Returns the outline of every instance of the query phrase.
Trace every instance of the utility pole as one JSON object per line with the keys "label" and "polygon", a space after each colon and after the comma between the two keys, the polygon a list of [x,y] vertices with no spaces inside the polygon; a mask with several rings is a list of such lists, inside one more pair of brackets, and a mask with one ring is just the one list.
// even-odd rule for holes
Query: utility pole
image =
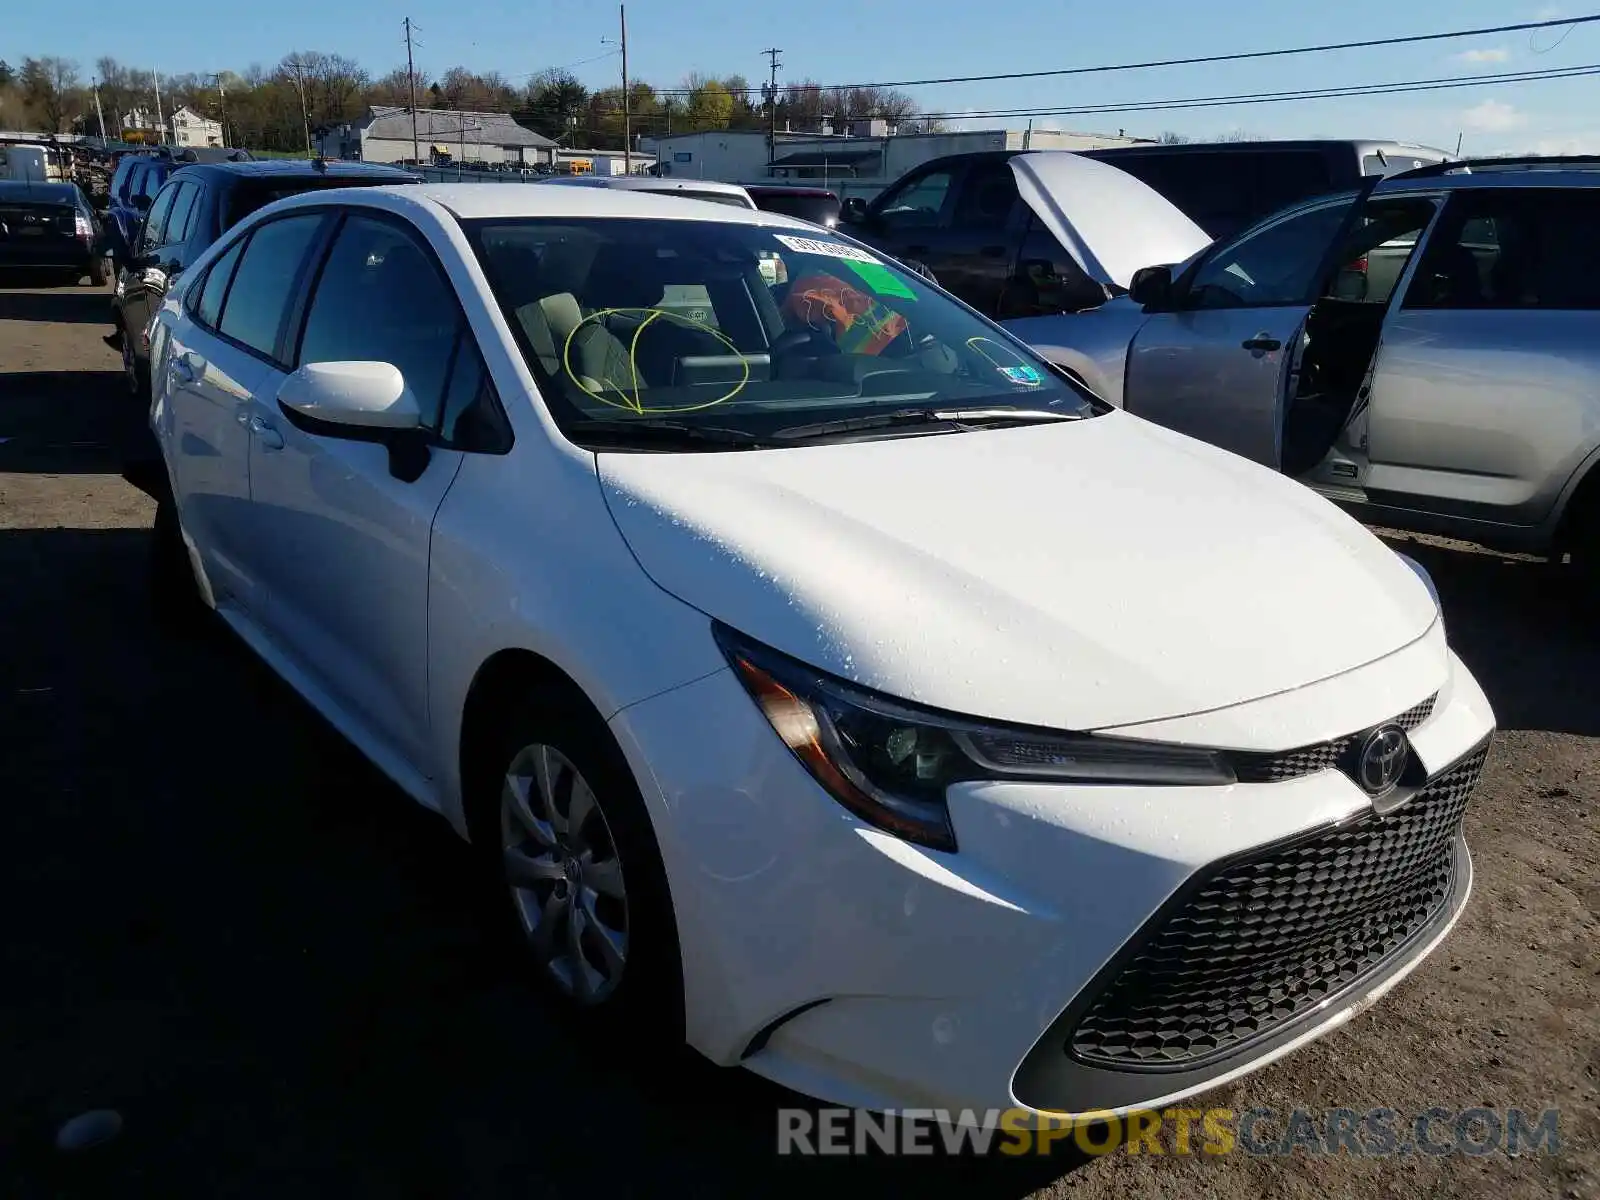
{"label": "utility pole", "polygon": [[166,138],[165,127],[165,122],[159,86],[159,72],[152,72],[157,113],[157,132],[164,142]]}
{"label": "utility pole", "polygon": [[98,84],[98,80],[93,80],[92,84],[99,127],[103,150],[107,144],[107,138]]}
{"label": "utility pole", "polygon": [[298,54],[285,61],[287,66],[292,70],[302,110],[303,127],[307,157],[313,157],[308,110],[306,101],[304,76],[305,66]]}
{"label": "utility pole", "polygon": [[225,87],[222,73],[216,73],[213,77],[216,83],[219,96],[219,108],[222,142],[225,147],[229,144],[226,111]]}
{"label": "utility pole", "polygon": [[408,79],[413,147],[413,165],[420,166],[420,157],[418,133],[416,94],[416,86],[412,44],[413,22],[407,16],[404,21],[407,50],[408,68]]}
{"label": "utility pole", "polygon": [[629,93],[627,46],[627,33],[625,5],[619,3],[622,89],[622,113],[624,148],[624,175],[631,175],[631,99]]}
{"label": "utility pole", "polygon": [[772,167],[776,159],[776,115],[777,95],[776,80],[781,64],[778,57],[783,51],[778,48],[768,48],[761,53],[769,58],[769,84],[765,90],[769,113],[769,177],[772,173]]}

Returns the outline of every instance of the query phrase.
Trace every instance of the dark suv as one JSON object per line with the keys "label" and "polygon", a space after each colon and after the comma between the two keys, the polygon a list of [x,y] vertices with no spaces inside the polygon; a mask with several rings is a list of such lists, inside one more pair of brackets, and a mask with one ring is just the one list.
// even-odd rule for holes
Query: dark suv
{"label": "dark suv", "polygon": [[276,200],[314,189],[420,183],[420,175],[379,164],[286,160],[273,161],[181,164],[160,189],[130,242],[131,261],[121,266],[113,302],[114,333],[106,340],[121,351],[130,391],[142,400],[149,396],[147,325],[174,277],[200,256],[224,232],[245,217]]}

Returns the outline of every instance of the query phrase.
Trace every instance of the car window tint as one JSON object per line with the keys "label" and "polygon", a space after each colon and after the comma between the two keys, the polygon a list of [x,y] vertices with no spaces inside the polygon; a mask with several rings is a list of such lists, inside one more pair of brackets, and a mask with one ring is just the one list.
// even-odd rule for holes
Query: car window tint
{"label": "car window tint", "polygon": [[379,361],[397,366],[421,407],[427,424],[436,425],[443,400],[445,376],[461,321],[460,309],[448,284],[413,237],[394,223],[355,215],[346,222],[335,239],[309,307],[298,362]]}
{"label": "car window tint", "polygon": [[1459,192],[1452,199],[1419,265],[1405,302],[1406,308],[1455,308],[1557,310],[1591,310],[1600,308],[1600,192],[1583,189],[1506,188]]}
{"label": "car window tint", "polygon": [[191,183],[180,184],[178,191],[168,215],[163,236],[163,244],[170,245],[181,243],[186,239],[189,225],[199,190],[197,186]]}
{"label": "car window tint", "polygon": [[1265,217],[1299,202],[1330,191],[1334,185],[1329,163],[1323,154],[1315,151],[1285,151],[1256,153],[1253,208],[1247,219]]}
{"label": "car window tint", "polygon": [[223,334],[268,357],[275,357],[278,333],[299,277],[299,269],[324,217],[319,213],[284,218],[264,224],[253,231],[239,261],[218,328]]}
{"label": "car window tint", "polygon": [[964,180],[954,209],[953,224],[956,228],[987,229],[1005,227],[1019,195],[1012,168],[1008,162],[984,163],[972,169]]}
{"label": "car window tint", "polygon": [[197,319],[209,327],[216,329],[229,281],[239,258],[243,243],[237,243],[222,255],[208,272],[200,294],[196,312]]}
{"label": "car window tint", "polygon": [[1424,197],[1369,201],[1356,225],[1348,234],[1326,294],[1334,298],[1376,304],[1387,304],[1424,232],[1437,212],[1434,202]]}
{"label": "car window tint", "polygon": [[937,224],[939,220],[953,180],[953,172],[941,170],[928,173],[913,181],[897,192],[892,192],[878,211],[879,219],[892,228],[905,228]]}
{"label": "car window tint", "polygon": [[1319,282],[1315,276],[1347,212],[1347,205],[1331,204],[1304,211],[1252,231],[1206,259],[1191,280],[1185,302],[1186,308],[1205,309],[1253,307],[1310,303],[1310,294]]}
{"label": "car window tint", "polygon": [[141,242],[141,249],[148,252],[163,245],[167,220],[175,200],[177,187],[165,189],[157,196],[146,217]]}

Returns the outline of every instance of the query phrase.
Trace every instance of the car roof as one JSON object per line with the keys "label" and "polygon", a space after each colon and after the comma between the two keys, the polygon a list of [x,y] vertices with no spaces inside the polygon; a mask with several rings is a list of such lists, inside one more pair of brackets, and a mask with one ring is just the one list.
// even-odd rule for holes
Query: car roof
{"label": "car roof", "polygon": [[278,212],[285,208],[332,203],[344,203],[394,209],[425,202],[435,203],[459,219],[508,218],[624,218],[714,220],[723,223],[791,229],[815,236],[816,225],[770,211],[728,205],[649,189],[553,187],[536,185],[424,184],[322,190],[286,199],[271,207]]}
{"label": "car roof", "polygon": [[203,166],[208,172],[247,178],[274,178],[307,176],[330,177],[377,177],[416,178],[414,172],[384,164],[358,162],[328,161],[319,166],[312,159],[282,159],[276,160],[190,164],[176,163],[190,170]]}
{"label": "car roof", "polygon": [[753,196],[791,196],[807,198],[837,198],[836,193],[827,188],[790,185],[751,184],[744,187]]}
{"label": "car roof", "polygon": [[31,200],[35,201],[76,204],[79,197],[79,188],[75,183],[4,180],[0,182],[0,200]]}
{"label": "car roof", "polygon": [[581,176],[559,176],[545,181],[545,184],[607,188],[619,190],[664,191],[694,188],[702,191],[733,195],[746,194],[744,186],[721,181],[696,179],[673,176],[649,176],[635,175],[613,176]]}

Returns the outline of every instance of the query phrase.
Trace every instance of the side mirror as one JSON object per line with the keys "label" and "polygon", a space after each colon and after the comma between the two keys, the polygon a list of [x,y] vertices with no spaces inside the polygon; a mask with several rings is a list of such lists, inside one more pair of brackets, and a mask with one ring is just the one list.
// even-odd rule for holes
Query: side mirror
{"label": "side mirror", "polygon": [[1130,283],[1129,296],[1134,302],[1149,310],[1157,310],[1166,306],[1171,300],[1173,283],[1172,268],[1166,265],[1143,268],[1135,272]]}
{"label": "side mirror", "polygon": [[139,193],[132,196],[132,204],[135,209],[141,212],[147,212],[151,206],[151,197],[145,194]]}
{"label": "side mirror", "polygon": [[390,473],[404,482],[413,482],[422,475],[430,459],[428,444],[431,432],[423,423],[422,411],[398,368],[389,363],[369,361],[308,363],[290,374],[278,390],[278,405],[294,425],[316,436],[380,443],[388,447]]}
{"label": "side mirror", "polygon": [[849,224],[866,224],[868,213],[866,202],[860,197],[852,196],[844,199],[841,204],[839,220]]}

